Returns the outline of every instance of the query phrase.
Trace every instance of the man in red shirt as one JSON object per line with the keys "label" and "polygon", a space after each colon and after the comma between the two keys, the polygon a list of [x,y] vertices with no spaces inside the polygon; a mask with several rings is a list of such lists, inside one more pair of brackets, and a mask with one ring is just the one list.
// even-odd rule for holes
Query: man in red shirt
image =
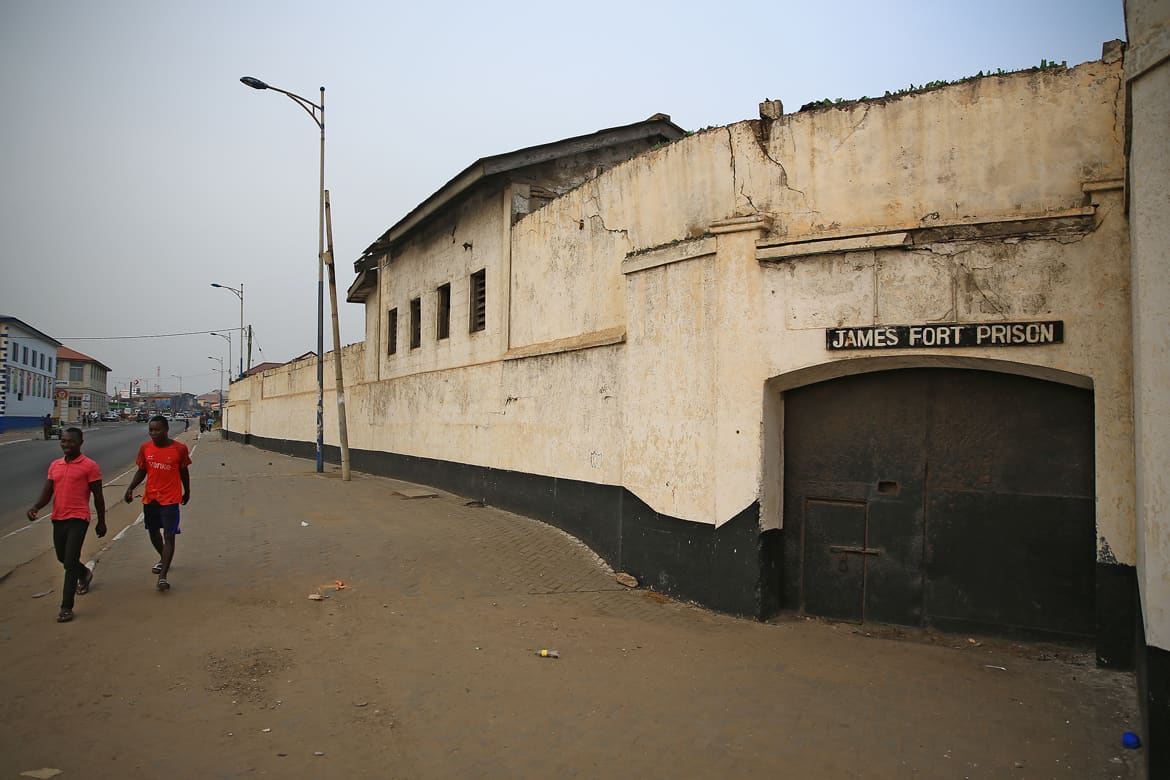
{"label": "man in red shirt", "polygon": [[51,516],[55,551],[65,570],[64,584],[58,622],[68,622],[73,619],[74,594],[87,594],[93,574],[80,560],[81,550],[90,523],[90,508],[89,499],[92,494],[98,520],[95,529],[98,538],[106,535],[105,508],[100,469],[94,461],[80,453],[84,435],[79,428],[71,427],[60,433],[60,446],[65,456],[50,463],[47,479],[39,497],[27,513],[28,521],[36,521],[39,510],[53,500]]}
{"label": "man in red shirt", "polygon": [[191,462],[187,445],[169,438],[169,423],[163,415],[152,417],[148,424],[150,440],[140,446],[136,462],[138,469],[128,486],[124,496],[125,503],[132,503],[134,489],[145,479],[147,484],[143,494],[143,509],[144,521],[152,544],[160,556],[159,562],[152,568],[152,572],[158,574],[157,589],[164,592],[171,587],[167,579],[175,548],[175,537],[179,534],[180,506],[188,503],[190,496],[189,466]]}

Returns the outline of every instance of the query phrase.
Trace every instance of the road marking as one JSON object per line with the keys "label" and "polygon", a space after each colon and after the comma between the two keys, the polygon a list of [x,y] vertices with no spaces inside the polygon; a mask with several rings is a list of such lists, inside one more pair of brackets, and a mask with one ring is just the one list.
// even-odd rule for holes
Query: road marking
{"label": "road marking", "polygon": [[29,524],[7,534],[3,537],[0,540],[6,539],[19,533],[23,533],[29,530],[42,520],[50,516],[46,514],[38,518],[37,520],[29,522]]}
{"label": "road marking", "polygon": [[111,543],[119,540],[132,528],[140,523],[144,521],[144,514],[140,513],[134,522],[121,530],[111,541]]}
{"label": "road marking", "polygon": [[[1,537],[0,542],[17,534],[25,532],[31,529],[41,521],[51,516],[51,509],[33,521],[29,522],[28,525],[24,526]],[[140,513],[135,521],[121,530],[111,541],[112,542],[121,539],[129,529],[143,522],[144,518],[144,514]],[[108,482],[103,485],[103,488],[111,486],[116,482],[137,468],[136,466],[123,472]],[[96,560],[90,562],[96,566]],[[194,453],[194,447],[190,451]]]}
{"label": "road marking", "polygon": [[112,479],[108,482],[103,485],[103,487],[108,487],[113,485],[124,476],[128,474],[133,470],[136,470],[136,466],[128,469]]}
{"label": "road marking", "polygon": [[2,442],[0,442],[0,446],[4,446],[6,445],[25,442],[31,441],[34,439],[28,438],[24,439],[18,439]]}
{"label": "road marking", "polygon": [[[51,516],[51,509],[44,514],[37,518],[37,520],[29,522],[29,524],[9,533],[0,538],[0,542],[17,534],[25,532],[36,526],[39,522]],[[111,486],[115,482],[130,472],[133,469],[128,469],[102,486],[102,488]],[[135,525],[143,520],[143,516],[140,514],[137,520],[131,525]],[[115,538],[119,538],[124,534],[126,529],[122,529],[124,530]],[[126,526],[128,528],[133,526]]]}

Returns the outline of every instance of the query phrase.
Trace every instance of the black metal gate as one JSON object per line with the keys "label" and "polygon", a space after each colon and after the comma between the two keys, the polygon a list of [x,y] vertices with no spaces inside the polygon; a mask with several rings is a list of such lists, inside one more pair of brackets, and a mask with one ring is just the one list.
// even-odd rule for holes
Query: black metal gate
{"label": "black metal gate", "polygon": [[847,377],[790,391],[785,396],[785,531],[784,602],[789,609],[851,621],[871,621],[961,629],[1007,629],[1085,635],[1094,633],[1095,538],[1092,394],[1086,390],[1013,375],[957,369],[904,369]]}

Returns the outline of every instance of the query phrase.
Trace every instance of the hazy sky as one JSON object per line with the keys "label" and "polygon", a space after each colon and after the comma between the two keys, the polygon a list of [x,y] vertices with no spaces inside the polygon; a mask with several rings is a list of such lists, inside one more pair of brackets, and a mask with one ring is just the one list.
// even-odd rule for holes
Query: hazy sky
{"label": "hazy sky", "polygon": [[[219,387],[213,356],[228,357],[226,342],[208,334],[146,339],[81,339],[194,332],[239,326],[239,300],[210,282],[245,288],[245,321],[255,328],[254,362],[287,360],[316,347],[318,131],[311,118],[282,94],[250,90],[237,80],[247,74],[316,101],[325,85],[327,118],[326,184],[331,196],[343,344],[363,339],[362,306],[343,302],[355,258],[387,228],[475,159],[641,120],[661,111],[689,131],[756,117],[761,99],[781,99],[789,112],[812,100],[880,95],[913,84],[1066,60],[1070,66],[1099,58],[1103,41],[1124,37],[1122,0],[960,0],[668,2],[625,0],[524,5],[452,0],[443,3],[169,0],[0,0],[0,76],[3,82],[0,314],[16,317],[111,367],[111,391],[136,377],[156,388],[200,393]],[[332,349],[327,298],[325,349]]]}

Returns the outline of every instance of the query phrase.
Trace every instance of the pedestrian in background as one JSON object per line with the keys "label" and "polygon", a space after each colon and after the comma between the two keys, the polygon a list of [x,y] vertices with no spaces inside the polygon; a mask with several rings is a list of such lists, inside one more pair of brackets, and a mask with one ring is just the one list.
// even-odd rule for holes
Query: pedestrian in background
{"label": "pedestrian in background", "polygon": [[187,505],[190,495],[189,466],[191,462],[187,445],[169,438],[169,424],[165,416],[155,415],[148,423],[149,441],[141,445],[136,459],[137,471],[128,486],[124,496],[125,503],[132,503],[134,490],[145,478],[146,484],[142,499],[144,520],[151,542],[161,558],[151,571],[158,575],[157,588],[160,592],[169,590],[170,586],[167,576],[174,556],[176,536],[180,533],[180,504]]}
{"label": "pedestrian in background", "polygon": [[53,506],[51,514],[54,547],[59,561],[63,564],[65,572],[62,597],[57,622],[62,623],[73,620],[74,596],[87,594],[94,574],[79,559],[90,521],[90,495],[92,494],[97,517],[96,533],[99,538],[106,534],[105,508],[100,469],[94,461],[81,454],[83,434],[79,428],[71,427],[61,433],[59,442],[64,456],[52,462],[49,467],[47,479],[37,500],[27,513],[28,521],[36,521],[39,510],[52,500]]}
{"label": "pedestrian in background", "polygon": [[51,414],[46,414],[42,420],[44,440],[48,440],[51,438],[52,426],[52,418]]}

